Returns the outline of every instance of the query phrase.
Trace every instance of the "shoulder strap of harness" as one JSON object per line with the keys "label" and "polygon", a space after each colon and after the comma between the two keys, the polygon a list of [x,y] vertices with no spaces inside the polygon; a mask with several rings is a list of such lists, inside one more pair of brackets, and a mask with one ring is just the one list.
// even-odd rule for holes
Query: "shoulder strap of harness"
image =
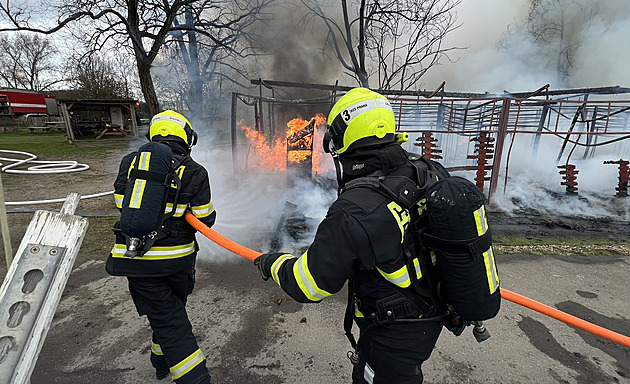
{"label": "shoulder strap of harness", "polygon": [[356,351],[357,347],[356,339],[354,337],[352,333],[353,318],[354,298],[354,277],[351,277],[348,281],[348,288],[347,286],[348,297],[346,309],[344,317],[344,330],[345,334],[349,341],[354,351]]}
{"label": "shoulder strap of harness", "polygon": [[[412,231],[407,231],[403,243],[403,250],[409,273],[415,294],[406,289],[393,285],[399,293],[413,304],[424,314],[429,317],[435,316],[435,308],[424,300],[421,295],[435,300],[434,289],[421,288],[416,275],[414,261],[416,257],[412,254],[409,243],[413,241],[418,250],[423,249],[418,227],[419,217],[418,209],[414,208],[425,196],[427,188],[437,181],[440,172],[431,161],[421,156],[407,153],[409,162],[402,165],[410,164],[414,166],[415,180],[398,173],[397,169],[390,172],[384,171],[377,171],[366,176],[352,180],[346,183],[342,192],[359,187],[369,188],[393,200],[410,211],[412,218]],[[344,320],[344,331],[352,346],[356,351],[356,342],[352,332],[354,300],[354,279],[350,278],[348,285],[348,300]],[[424,258],[418,258],[421,270],[428,276],[428,267]],[[440,320],[443,316],[437,316],[434,320]],[[411,236],[409,232],[415,233]]]}
{"label": "shoulder strap of harness", "polygon": [[[408,153],[408,162],[390,172],[386,171],[376,171],[366,176],[349,181],[345,184],[343,192],[353,188],[362,187],[370,188],[394,200],[405,208],[410,209],[416,205],[424,196],[428,188],[437,181],[441,173],[431,161],[419,155]],[[398,174],[397,170],[406,165],[410,164],[414,166],[416,181],[404,175]]]}

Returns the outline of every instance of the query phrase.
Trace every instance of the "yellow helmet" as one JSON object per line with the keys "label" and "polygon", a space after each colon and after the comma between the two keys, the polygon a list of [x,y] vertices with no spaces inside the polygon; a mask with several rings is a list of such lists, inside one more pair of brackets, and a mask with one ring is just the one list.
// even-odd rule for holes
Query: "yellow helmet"
{"label": "yellow helmet", "polygon": [[328,117],[328,138],[325,137],[324,150],[334,150],[339,155],[350,149],[396,141],[395,140],[395,117],[389,102],[387,98],[380,94],[365,88],[354,88],[341,97],[332,108]]}
{"label": "yellow helmet", "polygon": [[180,140],[184,142],[187,146],[191,147],[197,143],[197,136],[187,118],[180,114],[172,110],[167,110],[153,116],[147,136],[150,141],[156,140],[160,136],[165,139],[169,136],[169,139]]}

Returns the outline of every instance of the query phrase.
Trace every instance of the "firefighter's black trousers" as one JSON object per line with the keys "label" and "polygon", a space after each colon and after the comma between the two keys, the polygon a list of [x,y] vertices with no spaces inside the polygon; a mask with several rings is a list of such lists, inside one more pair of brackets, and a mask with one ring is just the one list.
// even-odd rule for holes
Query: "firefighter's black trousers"
{"label": "firefighter's black trousers", "polygon": [[[194,267],[172,275],[161,277],[128,277],[130,293],[140,317],[146,314],[153,332],[152,341],[161,348],[161,356],[151,352],[151,363],[158,370],[163,370],[175,367],[200,349],[192,331],[192,327],[187,315],[185,307],[188,295],[192,292],[194,285]],[[210,377],[204,359],[195,365],[195,367],[174,381],[178,384],[210,384]]]}
{"label": "firefighter's black trousers", "polygon": [[356,318],[355,320],[360,330],[360,336],[358,342],[359,363],[354,366],[352,377],[353,384],[419,384],[423,382],[423,376],[421,368],[422,363],[428,359],[438,339],[443,325],[440,321],[400,322],[386,326],[375,326],[371,320]]}

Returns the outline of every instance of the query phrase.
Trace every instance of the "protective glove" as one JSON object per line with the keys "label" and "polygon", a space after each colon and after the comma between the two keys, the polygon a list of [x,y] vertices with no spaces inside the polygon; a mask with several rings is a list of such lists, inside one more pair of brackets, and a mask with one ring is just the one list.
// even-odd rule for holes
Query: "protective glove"
{"label": "protective glove", "polygon": [[272,253],[270,254],[263,254],[254,260],[254,264],[259,270],[261,274],[263,280],[267,281],[271,275],[271,267],[278,258],[285,253]]}
{"label": "protective glove", "polygon": [[263,256],[267,256],[268,255],[264,254],[255,259],[254,261],[254,265],[258,268],[261,274],[262,279],[265,281],[269,280],[270,274],[266,274],[265,273],[262,262],[263,258]]}

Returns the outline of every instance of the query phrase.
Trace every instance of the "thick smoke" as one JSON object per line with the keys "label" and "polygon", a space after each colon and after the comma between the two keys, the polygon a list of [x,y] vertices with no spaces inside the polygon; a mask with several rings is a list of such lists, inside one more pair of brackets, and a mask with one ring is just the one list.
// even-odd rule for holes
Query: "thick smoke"
{"label": "thick smoke", "polygon": [[[576,148],[569,164],[576,164],[578,189],[577,194],[566,194],[566,186],[560,185],[564,180],[557,166],[566,164],[566,155],[557,163],[560,139],[548,139],[542,140],[537,153],[533,156],[531,152],[532,145],[525,140],[515,143],[515,147],[519,147],[523,150],[514,150],[508,162],[509,168],[508,177],[505,181],[506,169],[501,170],[499,186],[493,200],[493,206],[505,212],[524,213],[542,215],[555,215],[591,218],[606,218],[616,221],[630,220],[630,199],[614,197],[618,183],[618,164],[604,164],[605,161],[617,160],[612,153],[603,152],[585,159],[582,155],[584,149]],[[565,153],[570,152],[570,147]]]}
{"label": "thick smoke", "polygon": [[[574,81],[579,84],[595,86],[606,85],[617,85],[626,86],[630,85],[630,73],[627,69],[627,64],[630,60],[630,19],[630,13],[627,2],[617,1],[606,1],[602,9],[601,16],[595,19],[588,30],[581,31],[581,37],[582,43],[575,56],[576,65],[573,74]],[[614,11],[613,15],[609,14]]]}
{"label": "thick smoke", "polygon": [[[274,54],[258,58],[262,62],[260,78],[291,82],[298,82],[322,84],[334,84],[342,74],[331,43],[325,44],[328,37],[328,31],[320,20],[312,15],[300,0],[288,0],[279,2],[272,10],[273,20],[268,27],[263,29],[260,33],[266,50]],[[306,99],[320,96],[323,92],[297,88],[278,89],[281,98],[302,98]],[[327,12],[335,12],[341,6],[335,3],[335,7],[327,8]]]}
{"label": "thick smoke", "polygon": [[[624,1],[596,1],[568,2],[567,6],[597,7],[597,12],[585,22],[573,26],[573,41],[578,42],[569,76],[560,81],[547,56],[541,56],[540,48],[521,26],[529,8],[530,1],[466,0],[456,8],[462,26],[447,37],[443,46],[468,47],[450,54],[452,62],[444,60],[425,75],[421,88],[434,90],[442,81],[446,81],[446,90],[456,92],[486,92],[493,94],[533,91],[548,83],[551,89],[630,85],[629,74],[624,70],[630,54],[630,13]],[[310,242],[316,226],[337,194],[334,188],[324,188],[311,183],[288,183],[284,175],[234,171],[229,143],[217,137],[206,136],[192,154],[208,167],[212,181],[213,199],[218,215],[215,230],[237,242],[261,251],[299,252]],[[572,146],[568,146],[561,159],[556,161],[563,139],[544,135],[536,154],[532,154],[532,136],[518,138],[512,147],[508,162],[501,171],[497,192],[494,198],[495,206],[508,212],[534,212],[587,217],[606,217],[616,220],[630,220],[630,199],[614,199],[618,168],[613,164],[603,165],[604,161],[627,159],[630,148],[628,140],[597,148],[594,157],[583,158],[584,147],[576,147],[570,160],[578,169],[578,196],[567,195],[557,166],[565,163]],[[301,18],[296,8],[284,7],[277,11],[274,18],[262,35],[275,54],[266,58],[260,78],[330,84],[345,78],[334,59],[327,61],[321,51],[326,32]],[[281,222],[298,211],[307,223],[307,231],[298,239],[287,232]],[[205,240],[201,257],[226,253],[213,251],[215,245]],[[309,97],[308,93],[291,90],[285,96],[299,98]],[[503,41],[502,49],[496,47],[510,25],[511,40]],[[465,174],[471,180],[475,175]]]}
{"label": "thick smoke", "polygon": [[[529,7],[530,1],[488,1],[475,0],[464,2],[457,8],[462,27],[448,36],[447,43],[469,47],[454,54],[457,59],[454,63],[447,62],[431,71],[424,78],[429,89],[445,80],[447,91],[484,92],[496,94],[533,91],[549,83],[551,89],[582,88],[609,86],[629,86],[630,78],[624,64],[630,59],[629,22],[630,12],[625,1],[577,1],[553,2],[562,6],[565,13],[566,43],[576,47],[571,62],[572,66],[566,78],[559,78],[554,67],[554,58],[537,44],[523,26]],[[573,216],[606,217],[615,220],[627,220],[630,215],[630,201],[613,198],[618,181],[618,167],[614,164],[604,165],[604,161],[627,159],[630,152],[630,140],[597,147],[593,157],[583,157],[584,147],[577,147],[569,162],[577,167],[578,196],[566,195],[562,177],[557,166],[565,164],[572,145],[568,146],[561,159],[556,161],[563,139],[545,136],[538,151],[533,155],[531,135],[524,135],[513,146],[505,190],[505,165],[501,171],[499,187],[494,198],[496,207],[509,212],[529,210],[538,212]],[[505,164],[507,154],[507,148],[502,157]],[[510,39],[504,38],[507,31],[512,35]],[[560,42],[554,41],[549,45],[557,46]],[[600,96],[606,100],[614,97]]]}
{"label": "thick smoke", "polygon": [[[283,252],[296,253],[301,252],[310,242],[316,227],[326,214],[326,210],[336,195],[336,190],[326,188],[306,179],[289,179],[285,172],[262,172],[234,170],[230,146],[218,147],[209,144],[210,150],[200,151],[196,149],[193,153],[193,157],[206,166],[210,174],[214,205],[217,211],[217,223],[213,228],[222,235],[240,244],[260,252]],[[218,255],[223,255],[223,261],[238,259],[231,255],[227,255],[215,244],[204,238],[202,242],[202,256],[217,261]],[[292,221],[296,228],[291,228]]]}
{"label": "thick smoke", "polygon": [[[441,61],[440,66],[429,71],[425,77],[425,85],[428,90],[446,80],[446,90],[459,91],[501,93],[505,90],[516,92],[532,91],[546,84],[550,84],[552,89],[560,89],[570,87],[593,87],[619,85],[628,85],[630,78],[623,66],[630,58],[630,43],[628,39],[630,12],[625,1],[592,1],[586,0],[552,2],[565,12],[565,45],[576,47],[568,79],[564,82],[559,82],[553,65],[555,58],[537,44],[523,26],[531,1],[470,0],[461,3],[457,9],[462,26],[446,37],[445,44],[468,48],[452,53],[453,62]],[[549,46],[559,46],[559,41],[552,41]],[[511,38],[505,39],[506,32]]]}

